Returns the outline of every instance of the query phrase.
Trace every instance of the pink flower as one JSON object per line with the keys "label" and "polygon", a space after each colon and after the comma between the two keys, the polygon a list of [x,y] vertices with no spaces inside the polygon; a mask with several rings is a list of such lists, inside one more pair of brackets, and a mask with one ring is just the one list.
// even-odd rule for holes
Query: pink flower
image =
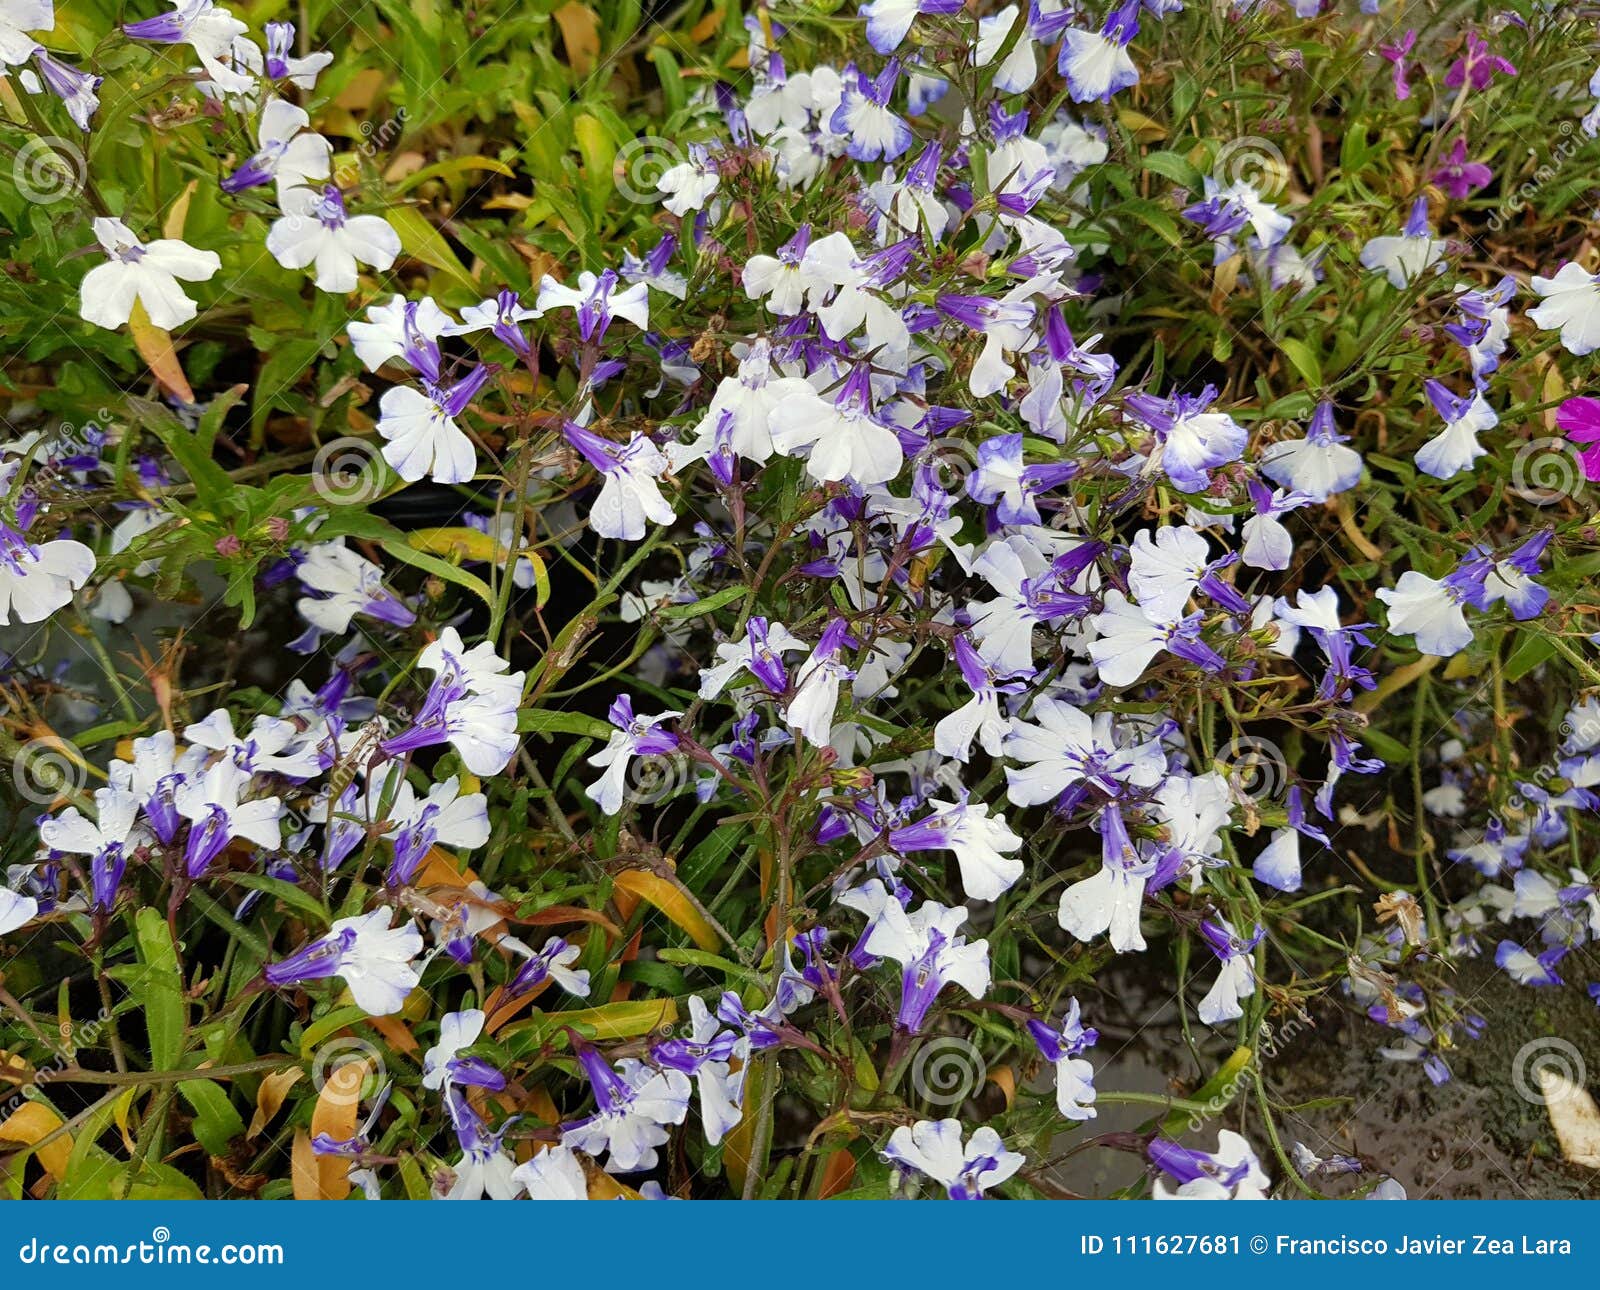
{"label": "pink flower", "polygon": [[1410,97],[1411,89],[1407,77],[1408,71],[1406,59],[1416,44],[1417,32],[1413,29],[1408,29],[1398,43],[1387,45],[1380,45],[1377,52],[1384,58],[1394,64],[1393,73],[1393,84],[1396,98],[1403,101]]}
{"label": "pink flower", "polygon": [[1465,53],[1449,69],[1445,78],[1445,84],[1450,87],[1458,87],[1469,81],[1474,90],[1486,89],[1497,71],[1509,76],[1516,76],[1519,70],[1506,59],[1490,52],[1488,44],[1479,33],[1474,31],[1467,34],[1467,47]]}
{"label": "pink flower", "polygon": [[1486,186],[1493,178],[1493,170],[1482,162],[1468,162],[1467,157],[1467,145],[1464,137],[1458,137],[1451,150],[1442,160],[1442,164],[1431,176],[1431,180],[1456,200],[1462,200],[1475,191]]}
{"label": "pink flower", "polygon": [[1564,431],[1568,440],[1575,444],[1591,445],[1578,454],[1586,479],[1600,482],[1600,399],[1585,397],[1568,398],[1558,409],[1556,416],[1557,425]]}

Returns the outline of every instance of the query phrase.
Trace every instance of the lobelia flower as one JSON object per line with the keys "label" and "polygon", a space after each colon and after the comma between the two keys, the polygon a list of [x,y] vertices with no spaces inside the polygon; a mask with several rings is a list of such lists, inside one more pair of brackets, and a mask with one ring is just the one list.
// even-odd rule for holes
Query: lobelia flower
{"label": "lobelia flower", "polygon": [[366,321],[352,321],[347,328],[352,348],[369,371],[377,372],[385,363],[398,359],[406,362],[432,381],[440,376],[440,357],[437,340],[456,326],[430,296],[412,302],[397,294],[386,304],[375,304],[369,307]]}
{"label": "lobelia flower", "polygon": [[581,1160],[569,1147],[557,1144],[536,1153],[530,1160],[516,1167],[511,1178],[533,1200],[562,1200],[579,1201],[589,1199],[587,1179]]}
{"label": "lobelia flower", "polygon": [[890,54],[903,42],[917,16],[921,14],[940,15],[958,13],[963,8],[964,0],[872,0],[860,6],[859,15],[866,19],[867,40],[874,50],[881,54]]}
{"label": "lobelia flower", "polygon": [[1134,684],[1158,654],[1165,650],[1210,672],[1221,672],[1226,666],[1225,660],[1201,640],[1199,634],[1204,614],[1198,610],[1187,616],[1156,614],[1130,602],[1121,593],[1114,590],[1106,592],[1103,610],[1090,619],[1098,636],[1089,644],[1089,653],[1104,683],[1119,686]]}
{"label": "lobelia flower", "polygon": [[45,87],[63,102],[71,118],[80,129],[87,131],[99,106],[98,90],[103,82],[102,77],[83,72],[50,56],[41,47],[34,51],[33,60]]}
{"label": "lobelia flower", "polygon": [[797,671],[795,692],[785,711],[785,720],[792,731],[818,748],[829,747],[832,735],[832,721],[837,706],[841,682],[854,676],[841,657],[849,636],[847,620],[835,616],[824,630],[810,656]]}
{"label": "lobelia flower", "polygon": [[1025,867],[1021,859],[1009,854],[1021,848],[1024,840],[1013,832],[1000,814],[990,818],[986,803],[950,802],[934,799],[929,802],[932,813],[914,822],[891,830],[887,839],[892,850],[903,855],[929,850],[950,850],[956,855],[964,894],[971,900],[994,901],[1020,879]]}
{"label": "lobelia flower", "polygon": [[453,745],[467,770],[480,777],[499,774],[517,749],[516,717],[525,673],[506,673],[508,663],[495,654],[492,644],[486,640],[466,651],[455,627],[447,627],[420,653],[417,666],[436,675],[411,728],[379,745],[390,756],[448,742]]}
{"label": "lobelia flower", "polygon": [[324,632],[343,636],[349,629],[351,621],[357,614],[398,627],[408,627],[415,622],[415,613],[384,585],[382,570],[357,552],[346,547],[342,538],[314,545],[295,569],[296,577],[307,590],[317,594],[297,599],[296,608],[311,626],[309,642],[304,636],[299,643],[309,653]]}
{"label": "lobelia flower", "polygon": [[952,1118],[936,1121],[921,1120],[914,1125],[896,1127],[881,1154],[901,1171],[920,1173],[945,1187],[951,1200],[983,1200],[985,1190],[999,1186],[1017,1172],[1025,1162],[1024,1155],[1007,1150],[997,1131],[988,1126],[979,1127],[963,1145],[961,1121]]}
{"label": "lobelia flower", "polygon": [[828,124],[832,132],[846,139],[846,152],[856,161],[893,161],[907,151],[914,139],[910,125],[888,106],[901,73],[899,60],[892,58],[875,79],[859,69],[845,73],[843,95]]}
{"label": "lobelia flower", "polygon": [[1584,356],[1600,348],[1600,275],[1591,275],[1574,261],[1562,265],[1553,277],[1532,276],[1531,284],[1542,303],[1528,311],[1528,318],[1542,330],[1560,330],[1561,343],[1568,352],[1576,356]]}
{"label": "lobelia flower", "polygon": [[1098,1042],[1098,1031],[1081,1025],[1079,1004],[1075,997],[1067,1001],[1066,1011],[1059,1028],[1037,1019],[1028,1021],[1028,1029],[1042,1056],[1054,1066],[1058,1110],[1065,1118],[1080,1122],[1096,1118],[1093,1065],[1081,1055]]}
{"label": "lobelia flower", "polygon": [[1038,308],[1032,301],[1034,287],[1031,281],[1016,287],[1000,300],[971,295],[940,294],[935,301],[938,311],[984,337],[985,346],[969,372],[968,389],[974,398],[987,398],[1004,390],[1015,374],[1006,353],[1025,352],[1037,343],[1033,330]]}
{"label": "lobelia flower", "polygon": [[1392,44],[1380,44],[1377,48],[1378,55],[1393,65],[1392,84],[1396,98],[1402,102],[1412,95],[1408,77],[1409,69],[1407,60],[1415,46],[1418,33],[1413,29],[1408,29],[1398,41]]}
{"label": "lobelia flower", "polygon": [[920,243],[912,237],[889,245],[863,258],[836,267],[834,274],[838,281],[838,291],[830,303],[814,310],[824,333],[831,341],[846,342],[862,327],[866,328],[865,345],[880,366],[904,370],[910,345],[910,333],[899,309],[878,293],[889,289],[905,272]]}
{"label": "lobelia flower", "polygon": [[1360,258],[1361,265],[1370,270],[1383,272],[1392,286],[1401,289],[1421,280],[1428,271],[1443,272],[1442,259],[1448,243],[1433,236],[1426,197],[1418,197],[1414,203],[1408,220],[1401,235],[1386,235],[1372,238],[1364,245]]}
{"label": "lobelia flower", "polygon": [[1458,136],[1451,150],[1441,160],[1440,166],[1430,176],[1431,181],[1445,191],[1456,200],[1463,200],[1479,189],[1486,187],[1494,179],[1493,169],[1480,162],[1470,162],[1467,158],[1467,143],[1464,136]]}
{"label": "lobelia flower", "polygon": [[242,838],[271,851],[282,842],[280,823],[282,804],[276,796],[241,802],[240,798],[253,777],[226,756],[209,767],[203,774],[177,787],[173,801],[178,814],[190,821],[191,826],[185,849],[185,870],[190,879],[199,879],[233,840]]}
{"label": "lobelia flower", "polygon": [[109,911],[114,905],[130,852],[139,845],[142,829],[136,822],[140,802],[130,790],[109,787],[97,790],[94,796],[97,820],[91,823],[74,807],[70,807],[58,817],[40,820],[39,839],[52,850],[90,856],[91,906],[98,911]]}
{"label": "lobelia flower", "polygon": [[669,195],[663,204],[668,213],[684,218],[692,212],[701,210],[720,185],[720,173],[711,151],[702,144],[694,143],[689,146],[687,159],[667,169],[656,181],[656,190]]}
{"label": "lobelia flower", "polygon": [[1337,431],[1331,403],[1325,401],[1316,406],[1304,439],[1280,441],[1268,446],[1261,454],[1259,465],[1261,472],[1278,485],[1304,495],[1312,502],[1320,503],[1355,486],[1359,482],[1363,469],[1363,460],[1359,452],[1347,446],[1348,438]]}
{"label": "lobelia flower", "polygon": [[1101,826],[1103,845],[1102,867],[1097,873],[1068,887],[1061,895],[1058,910],[1058,925],[1084,943],[1107,931],[1111,945],[1118,953],[1147,948],[1140,929],[1140,915],[1146,886],[1157,870],[1157,861],[1140,853],[1133,845],[1124,827],[1120,811],[1114,802],[1102,811]]}
{"label": "lobelia flower", "polygon": [[1165,1179],[1158,1178],[1154,1185],[1153,1200],[1263,1200],[1271,1181],[1246,1139],[1232,1130],[1219,1130],[1217,1151],[1209,1153],[1186,1149],[1167,1139],[1155,1138],[1147,1148],[1150,1159],[1166,1176],[1178,1182],[1177,1189],[1170,1189]]}
{"label": "lobelia flower", "polygon": [[1072,479],[1078,472],[1077,463],[1064,461],[1025,466],[1023,460],[1023,434],[1017,432],[992,437],[979,445],[977,469],[966,480],[968,494],[980,504],[994,506],[996,517],[1001,524],[1042,524],[1036,497]]}
{"label": "lobelia flower", "polygon": [[207,282],[222,266],[215,252],[198,250],[178,239],[160,239],[142,244],[122,220],[102,217],[93,220],[93,233],[110,260],[86,273],[80,289],[80,317],[96,326],[114,330],[128,321],[136,302],[142,306],[151,323],[168,332],[196,316],[197,306],[178,285],[178,281]]}
{"label": "lobelia flower", "polygon": [[1429,401],[1446,423],[1446,428],[1417,451],[1415,460],[1419,470],[1435,478],[1446,479],[1471,468],[1473,463],[1488,452],[1478,442],[1477,435],[1498,425],[1498,417],[1478,389],[1469,397],[1455,395],[1449,388],[1433,378],[1426,378],[1424,385]]}
{"label": "lobelia flower", "polygon": [[1091,789],[1114,799],[1127,787],[1150,788],[1159,783],[1166,771],[1166,758],[1157,739],[1126,747],[1119,744],[1114,728],[1114,715],[1105,710],[1092,717],[1065,701],[1045,696],[1035,702],[1030,714],[1033,723],[1014,718],[1003,745],[1006,758],[1030,764],[1021,768],[1007,767],[1008,797],[1016,805],[1024,807],[1045,804],[1072,790],[1078,798]]}
{"label": "lobelia flower", "polygon": [[542,317],[540,310],[523,307],[517,293],[504,288],[493,298],[461,310],[463,322],[443,325],[436,334],[449,335],[469,335],[488,330],[522,359],[527,359],[533,350],[520,324]]}
{"label": "lobelia flower", "polygon": [[288,80],[302,90],[311,91],[315,86],[317,77],[333,60],[333,53],[324,51],[313,53],[304,57],[293,56],[290,52],[294,45],[296,26],[291,22],[267,22],[264,27],[267,44],[263,70],[272,81]]}
{"label": "lobelia flower", "polygon": [[570,945],[561,937],[552,937],[536,952],[519,940],[508,936],[501,939],[501,945],[525,956],[525,962],[507,986],[507,997],[520,996],[547,979],[553,980],[564,990],[578,997],[587,997],[590,991],[591,975],[587,970],[572,967],[582,953],[581,947]]}
{"label": "lobelia flower", "polygon": [[437,844],[468,850],[486,845],[490,834],[486,796],[480,793],[461,794],[459,777],[451,776],[431,786],[426,797],[418,801],[409,783],[402,780],[388,809],[387,822],[396,827],[392,836],[393,857],[386,879],[388,886],[396,887],[409,884],[430,851]]}
{"label": "lobelia flower", "polygon": [[1293,537],[1278,518],[1312,501],[1306,494],[1279,489],[1275,491],[1256,480],[1247,482],[1247,489],[1256,513],[1242,525],[1241,532],[1244,542],[1240,555],[1241,562],[1249,567],[1278,571],[1288,569],[1294,553]]}
{"label": "lobelia flower", "polygon": [[1462,56],[1455,61],[1447,71],[1444,82],[1447,87],[1456,88],[1468,84],[1475,90],[1481,91],[1488,88],[1496,72],[1515,77],[1519,70],[1506,59],[1491,52],[1487,42],[1477,31],[1467,31],[1466,48]]}
{"label": "lobelia flower", "polygon": [[1254,994],[1256,985],[1252,952],[1266,932],[1258,923],[1249,939],[1242,939],[1226,920],[1219,917],[1203,919],[1200,925],[1200,934],[1222,963],[1218,978],[1201,1002],[1197,1011],[1202,1021],[1213,1026],[1244,1016],[1240,1001]]}
{"label": "lobelia flower", "polygon": [[683,274],[669,267],[678,243],[676,236],[667,233],[641,262],[630,250],[625,250],[621,275],[628,283],[641,283],[680,300],[687,299],[688,283]]}
{"label": "lobelia flower", "polygon": [[1525,621],[1541,614],[1550,600],[1550,592],[1535,581],[1545,551],[1555,534],[1548,530],[1527,540],[1504,559],[1496,560],[1487,547],[1478,546],[1462,564],[1472,572],[1478,594],[1468,596],[1468,603],[1481,610],[1486,610],[1503,600],[1516,620]]}
{"label": "lobelia flower", "polygon": [[516,1163],[502,1148],[503,1137],[511,1122],[507,1122],[498,1132],[492,1132],[457,1087],[450,1085],[445,1088],[444,1103],[463,1154],[461,1159],[452,1167],[453,1181],[448,1189],[435,1188],[435,1198],[447,1200],[512,1200],[520,1194],[521,1186],[516,1175]]}
{"label": "lobelia flower", "polygon": [[460,1056],[461,1052],[481,1038],[487,1015],[479,1008],[446,1013],[441,1019],[439,1041],[424,1054],[422,1086],[433,1091],[453,1084],[498,1091],[506,1086],[506,1077],[482,1058]]}
{"label": "lobelia flower", "polygon": [[683,714],[679,711],[666,711],[653,717],[635,716],[631,696],[623,694],[614,701],[607,715],[615,730],[604,748],[586,759],[587,765],[606,768],[601,778],[585,788],[585,793],[608,815],[618,815],[624,802],[628,768],[632,759],[639,756],[654,757],[676,750],[680,743],[678,736],[659,727]]}
{"label": "lobelia flower", "polygon": [[831,403],[808,388],[793,387],[772,406],[768,423],[774,447],[788,455],[798,455],[806,448],[806,473],[820,484],[849,480],[863,487],[885,483],[898,475],[905,457],[899,436],[874,417],[871,405],[870,368],[865,364],[855,366]]}
{"label": "lobelia flower", "polygon": [[52,31],[55,24],[53,0],[4,0],[0,5],[0,66],[22,66],[41,46],[27,34],[34,31]]}
{"label": "lobelia flower", "polygon": [[962,762],[968,761],[974,738],[991,757],[999,757],[1011,722],[1001,714],[999,699],[1001,693],[1014,694],[1023,692],[1026,687],[1022,680],[1001,680],[983,659],[966,634],[962,632],[954,638],[953,653],[963,680],[972,693],[972,698],[965,704],[941,718],[934,729],[934,749],[940,756],[954,758]]}
{"label": "lobelia flower", "polygon": [[463,379],[449,386],[425,381],[422,390],[403,385],[390,388],[382,395],[377,431],[386,442],[381,454],[385,460],[406,483],[429,477],[441,484],[470,483],[477,470],[477,453],[472,441],[456,422],[495,371],[489,365],[479,364]]}
{"label": "lobelia flower", "polygon": [[892,959],[902,964],[902,993],[895,1024],[899,1030],[913,1034],[919,1033],[936,998],[947,984],[957,984],[974,998],[983,998],[991,982],[988,941],[967,942],[958,932],[969,916],[964,906],[947,907],[928,900],[909,914],[896,900],[886,899],[860,945],[860,952],[866,955]]}
{"label": "lobelia flower", "polygon": [[34,897],[21,894],[8,886],[0,885],[0,935],[5,935],[24,926],[38,916],[40,907],[38,900]]}
{"label": "lobelia flower", "polygon": [[701,422],[695,429],[691,443],[668,445],[666,452],[673,472],[681,472],[684,467],[715,452],[725,433],[728,448],[739,457],[761,464],[771,458],[774,448],[769,426],[772,410],[787,396],[812,392],[809,383],[798,377],[776,377],[772,366],[770,341],[759,338],[740,361],[738,375],[721,380]]}
{"label": "lobelia flower", "polygon": [[1025,23],[1024,29],[996,71],[993,82],[994,89],[1003,94],[1022,94],[1031,89],[1038,77],[1039,68],[1032,34],[1028,28],[1033,4],[1021,7],[1013,2],[993,14],[979,18],[979,36],[972,55],[974,67],[986,67],[999,57],[1018,22]]}
{"label": "lobelia flower", "polygon": [[1206,537],[1190,525],[1160,527],[1152,538],[1149,530],[1140,530],[1131,545],[1128,584],[1138,598],[1140,607],[1154,622],[1180,617],[1194,592],[1199,589],[1212,600],[1236,613],[1248,613],[1248,603],[1217,573],[1237,561],[1232,554],[1211,562]]}
{"label": "lobelia flower", "polygon": [[423,949],[422,935],[409,920],[391,929],[391,910],[383,908],[333,922],[330,932],[262,971],[267,984],[279,988],[337,976],[344,980],[355,1003],[371,1016],[391,1015],[401,1010],[408,995],[420,983],[420,970],[413,962]]}
{"label": "lobelia flower", "polygon": [[1556,422],[1569,441],[1578,445],[1588,445],[1577,454],[1585,479],[1600,481],[1600,400],[1581,396],[1566,399],[1557,409]]}
{"label": "lobelia flower", "polygon": [[598,276],[588,271],[580,272],[576,288],[566,286],[547,274],[541,280],[535,307],[541,315],[563,309],[575,309],[580,338],[586,342],[600,342],[614,319],[624,319],[643,331],[649,328],[648,289],[642,282],[617,292],[619,277],[615,271],[608,269]]}
{"label": "lobelia flower", "polygon": [[122,31],[132,39],[168,44],[190,44],[215,87],[229,94],[243,94],[254,89],[254,80],[229,65],[235,40],[246,35],[249,28],[226,9],[214,6],[211,0],[177,0],[171,13],[124,25]]}
{"label": "lobelia flower", "polygon": [[[652,1046],[651,1057],[658,1065],[694,1077],[700,1097],[702,1124],[709,1145],[716,1146],[741,1121],[744,1078],[752,1049],[750,1041],[723,1029],[720,1017],[711,1012],[699,995],[689,998],[690,1024],[688,1036],[670,1039]],[[732,1071],[730,1061],[733,1057],[741,1061],[739,1072]]]}
{"label": "lobelia flower", "polygon": [[1508,974],[1516,984],[1539,987],[1560,986],[1565,983],[1556,970],[1556,966],[1568,951],[1566,946],[1556,946],[1536,955],[1512,940],[1504,939],[1498,943],[1495,956],[1496,965]]}
{"label": "lobelia flower", "polygon": [[9,626],[13,612],[19,622],[29,624],[43,621],[70,601],[94,573],[96,562],[93,550],[73,539],[61,538],[31,544],[23,534],[0,519],[0,626]]}
{"label": "lobelia flower", "polygon": [[780,623],[771,623],[763,616],[752,616],[746,626],[744,641],[719,643],[716,647],[717,664],[702,669],[698,695],[705,700],[716,699],[740,671],[747,671],[773,696],[782,696],[788,690],[789,678],[782,654],[808,650],[807,645]]}
{"label": "lobelia flower", "polygon": [[1516,279],[1506,274],[1494,287],[1477,291],[1458,288],[1455,304],[1461,319],[1445,324],[1444,331],[1466,350],[1476,383],[1481,386],[1486,378],[1497,370],[1510,335],[1510,317],[1508,305],[1517,290]]}
{"label": "lobelia flower", "polygon": [[1161,469],[1179,490],[1202,494],[1211,484],[1210,470],[1240,460],[1248,439],[1248,432],[1226,413],[1207,411],[1219,395],[1215,387],[1207,385],[1198,396],[1179,395],[1167,399],[1139,393],[1128,396],[1125,404],[1134,417],[1155,434],[1158,446],[1144,466],[1145,473]]}
{"label": "lobelia flower", "polygon": [[1114,94],[1139,83],[1139,72],[1127,51],[1127,46],[1139,31],[1139,0],[1126,0],[1109,11],[1099,32],[1084,31],[1075,27],[1066,27],[1058,60],[1058,70],[1066,81],[1073,102],[1108,102]]}
{"label": "lobelia flower", "polygon": [[233,194],[276,180],[281,191],[315,180],[325,180],[331,173],[331,144],[320,135],[309,130],[310,118],[303,109],[282,99],[272,98],[263,107],[258,126],[258,151],[231,174],[223,178],[219,186],[226,193]]}
{"label": "lobelia flower", "polygon": [[562,1125],[561,1145],[595,1156],[608,1150],[610,1166],[622,1174],[654,1168],[658,1160],[656,1148],[670,1140],[666,1126],[684,1123],[693,1089],[686,1074],[676,1069],[656,1070],[635,1059],[623,1059],[615,1069],[588,1043],[575,1043],[576,1056],[593,1089],[597,1107],[594,1115]]}
{"label": "lobelia flower", "polygon": [[646,533],[646,519],[658,524],[671,524],[676,517],[671,505],[662,495],[657,480],[668,470],[668,460],[648,437],[635,432],[625,445],[613,442],[570,420],[563,422],[563,432],[567,440],[602,476],[602,490],[590,508],[589,525],[600,536],[626,541],[639,541]]}
{"label": "lobelia flower", "polygon": [[1414,570],[1403,573],[1394,589],[1380,588],[1375,595],[1388,606],[1389,631],[1399,635],[1414,635],[1417,649],[1426,654],[1449,657],[1467,647],[1473,641],[1473,631],[1466,621],[1462,606],[1473,592],[1469,584],[1453,575],[1442,579],[1434,579]]}
{"label": "lobelia flower", "polygon": [[358,285],[358,265],[366,265],[380,272],[389,269],[401,251],[399,235],[387,221],[377,215],[348,216],[341,190],[331,183],[318,190],[310,187],[288,188],[280,193],[280,205],[285,213],[269,229],[265,246],[281,266],[291,269],[314,267],[314,283],[319,290],[339,294],[355,291]]}

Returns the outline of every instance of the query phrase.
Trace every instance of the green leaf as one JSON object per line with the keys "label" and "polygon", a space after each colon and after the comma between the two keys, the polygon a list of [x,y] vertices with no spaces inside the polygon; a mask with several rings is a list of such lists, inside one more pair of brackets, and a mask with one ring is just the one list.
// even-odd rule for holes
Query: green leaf
{"label": "green leaf", "polygon": [[599,739],[608,739],[615,729],[607,722],[587,714],[559,711],[525,710],[518,713],[517,728],[519,732],[535,732],[539,733],[581,735]]}
{"label": "green leaf", "polygon": [[177,954],[166,918],[159,909],[144,907],[136,913],[136,941],[141,970],[130,987],[143,1012],[149,1037],[151,1069],[158,1071],[177,1071],[183,1051],[187,1021],[187,1011]]}
{"label": "green leaf", "polygon": [[211,1156],[226,1156],[231,1140],[243,1134],[245,1126],[241,1116],[232,1104],[225,1090],[213,1080],[186,1080],[179,1085],[179,1092],[197,1114],[192,1126],[195,1137]]}

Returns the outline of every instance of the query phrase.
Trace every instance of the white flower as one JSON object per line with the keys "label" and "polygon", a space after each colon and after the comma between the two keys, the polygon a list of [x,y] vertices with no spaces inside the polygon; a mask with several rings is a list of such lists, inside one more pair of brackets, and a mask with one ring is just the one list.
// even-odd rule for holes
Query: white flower
{"label": "white flower", "polygon": [[537,1153],[528,1161],[518,1166],[512,1176],[532,1200],[588,1200],[587,1179],[581,1162],[571,1148],[558,1144]]}
{"label": "white flower", "polygon": [[1456,593],[1442,580],[1436,580],[1414,570],[1402,574],[1395,589],[1380,588],[1375,594],[1389,606],[1388,620],[1390,632],[1402,635],[1414,635],[1417,648],[1423,653],[1446,657],[1454,655],[1472,643],[1473,636]]}
{"label": "white flower", "polygon": [[27,34],[35,31],[46,32],[52,30],[55,22],[52,0],[0,0],[0,64],[11,66],[22,66],[40,46]]}
{"label": "white flower", "polygon": [[1533,276],[1531,285],[1541,298],[1541,304],[1527,312],[1529,319],[1542,330],[1560,329],[1560,338],[1567,351],[1580,357],[1600,348],[1600,276],[1588,274],[1578,263],[1568,262],[1552,277]]}
{"label": "white flower", "polygon": [[166,44],[187,43],[192,47],[215,87],[228,94],[242,94],[254,89],[254,81],[229,65],[236,39],[246,34],[248,27],[225,9],[214,6],[210,0],[177,0],[173,12],[124,26],[124,33],[133,38]]}
{"label": "white flower", "polygon": [[421,971],[413,962],[423,949],[422,935],[409,919],[398,927],[390,928],[391,910],[384,908],[366,914],[339,920],[332,924],[331,933],[336,936],[347,929],[355,932],[353,943],[340,955],[338,973],[349,988],[354,1002],[371,1016],[390,1015],[400,1011],[407,996],[419,984]]}
{"label": "white flower", "polygon": [[720,184],[720,176],[715,162],[706,148],[699,144],[691,144],[688,160],[666,170],[656,182],[657,190],[669,196],[664,204],[666,210],[681,218],[702,208]]}
{"label": "white flower", "polygon": [[222,266],[215,252],[198,250],[178,239],[159,239],[144,245],[121,220],[102,217],[93,221],[94,234],[110,260],[86,273],[80,288],[80,317],[94,325],[113,330],[127,323],[136,302],[142,305],[152,325],[169,331],[196,316],[197,306],[178,285],[178,280],[201,282],[209,280]]}
{"label": "white flower", "polygon": [[34,919],[38,913],[38,903],[35,898],[22,895],[8,887],[0,886],[0,935],[5,935],[25,925]]}
{"label": "white flower", "polygon": [[1419,280],[1431,269],[1442,272],[1441,261],[1448,243],[1434,237],[1427,218],[1427,198],[1418,198],[1402,235],[1381,236],[1368,240],[1361,253],[1360,262],[1366,269],[1383,272],[1392,286],[1402,289]]}
{"label": "white flower", "polygon": [[325,138],[309,130],[310,118],[303,108],[274,97],[263,108],[258,128],[258,151],[233,173],[222,181],[220,186],[224,192],[235,193],[276,179],[280,194],[310,180],[326,179],[330,174],[332,146]]}
{"label": "white flower", "polygon": [[23,534],[0,521],[0,626],[9,625],[13,611],[21,623],[39,623],[68,603],[94,572],[96,564],[93,550],[72,539],[57,539],[37,544],[30,544]]}
{"label": "white flower", "polygon": [[964,1146],[960,1121],[954,1118],[937,1121],[920,1121],[912,1126],[900,1126],[893,1132],[882,1154],[903,1169],[913,1170],[945,1186],[952,1199],[979,1199],[987,1188],[994,1188],[1011,1177],[1026,1162],[1023,1155],[1007,1150],[997,1132],[989,1126],[979,1127]]}
{"label": "white flower", "polygon": [[314,266],[316,288],[332,293],[349,293],[358,287],[358,265],[367,265],[379,271],[388,269],[401,252],[399,234],[382,218],[374,215],[348,216],[340,189],[330,184],[321,189],[291,188],[282,193],[279,200],[285,214],[270,227],[265,245],[281,266],[295,270]]}
{"label": "white flower", "polygon": [[476,474],[477,456],[472,440],[458,426],[451,410],[454,390],[429,386],[426,393],[409,386],[395,386],[385,391],[380,401],[379,435],[386,440],[381,456],[400,477],[410,483],[427,477],[444,484],[468,483]]}

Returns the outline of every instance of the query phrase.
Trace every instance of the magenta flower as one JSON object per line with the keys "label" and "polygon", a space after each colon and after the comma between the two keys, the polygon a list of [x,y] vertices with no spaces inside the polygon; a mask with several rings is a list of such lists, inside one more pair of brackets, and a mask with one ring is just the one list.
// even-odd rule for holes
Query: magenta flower
{"label": "magenta flower", "polygon": [[1456,200],[1461,200],[1490,183],[1493,178],[1493,170],[1484,163],[1467,161],[1467,146],[1465,137],[1458,137],[1449,153],[1445,155],[1440,166],[1431,176],[1432,181]]}
{"label": "magenta flower", "polygon": [[1557,424],[1571,443],[1589,446],[1578,454],[1585,477],[1592,481],[1600,481],[1600,399],[1585,397],[1574,397],[1566,400],[1557,411],[1556,418]]}
{"label": "magenta flower", "polygon": [[1445,78],[1445,85],[1454,88],[1469,82],[1472,88],[1479,91],[1487,89],[1496,71],[1512,77],[1518,75],[1518,69],[1506,59],[1490,52],[1488,44],[1478,32],[1468,32],[1466,52],[1449,69]]}
{"label": "magenta flower", "polygon": [[1406,60],[1414,47],[1417,39],[1417,31],[1409,28],[1396,44],[1379,45],[1377,53],[1382,57],[1394,64],[1392,76],[1394,91],[1397,99],[1404,101],[1410,97],[1411,89],[1408,79],[1408,68]]}

